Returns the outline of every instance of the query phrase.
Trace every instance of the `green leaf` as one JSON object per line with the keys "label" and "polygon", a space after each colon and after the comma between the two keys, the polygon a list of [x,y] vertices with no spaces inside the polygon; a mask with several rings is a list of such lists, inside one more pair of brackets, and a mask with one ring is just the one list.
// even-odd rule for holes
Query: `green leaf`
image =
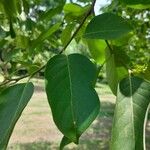
{"label": "green leaf", "polygon": [[93,18],[89,24],[88,25],[85,32],[84,36],[85,38],[94,39],[105,39],[110,40],[114,39],[119,38],[130,32],[132,29],[125,19],[122,18],[114,14],[109,13],[105,13],[100,15],[99,15]]}
{"label": "green leaf", "polygon": [[65,5],[64,8],[65,18],[66,22],[76,22],[80,23],[84,16],[89,10],[91,6],[89,5],[87,5],[83,7],[81,5],[73,3],[69,3]]}
{"label": "green leaf", "polygon": [[62,4],[57,7],[52,9],[50,9],[47,11],[41,14],[40,18],[39,19],[40,21],[47,20],[48,21],[54,16],[61,13],[63,8],[63,5]]}
{"label": "green leaf", "polygon": [[112,44],[119,47],[119,46],[122,47],[128,45],[130,39],[132,38],[133,34],[134,33],[130,33],[128,34],[127,34],[123,36],[122,37],[115,40],[111,41]]}
{"label": "green leaf", "polygon": [[38,38],[35,40],[33,42],[30,49],[32,50],[36,48],[38,45],[43,44],[41,43],[45,40],[58,30],[61,24],[62,23],[57,23],[54,25],[46,31],[40,34]]}
{"label": "green leaf", "polygon": [[17,0],[2,0],[2,4],[3,3],[6,14],[11,17],[16,17],[17,15],[17,8],[18,10],[17,5]]}
{"label": "green leaf", "polygon": [[74,3],[69,3],[64,6],[64,10],[65,14],[68,14],[75,17],[79,17],[83,15],[86,11],[88,9],[85,9],[79,5]]}
{"label": "green leaf", "polygon": [[2,0],[0,0],[0,12],[3,13],[5,12],[4,7]]}
{"label": "green leaf", "polygon": [[30,8],[29,4],[27,0],[22,0],[22,2],[23,8],[25,13],[28,14],[30,9]]}
{"label": "green leaf", "polygon": [[75,26],[75,24],[73,23],[69,24],[68,24],[63,31],[61,35],[61,40],[63,45],[65,46],[70,38],[71,38],[72,32]]}
{"label": "green leaf", "polygon": [[120,0],[121,3],[122,1],[122,3],[127,5],[127,7],[130,7],[136,9],[146,9],[150,8],[150,0]]}
{"label": "green leaf", "polygon": [[69,140],[77,144],[80,136],[86,130],[96,117],[99,112],[100,104],[98,96],[94,88],[94,84],[97,74],[96,66],[85,57],[79,54],[72,54],[68,56],[64,55],[58,55],[54,57],[48,62],[45,73],[46,85],[46,91],[48,99],[52,112],[54,121],[58,128],[64,135]]}
{"label": "green leaf", "polygon": [[102,64],[105,60],[105,52],[106,44],[104,40],[99,40],[95,39],[97,40],[93,39],[95,40],[91,39],[87,39],[86,42],[87,40],[87,44],[90,52],[95,61],[99,64]]}
{"label": "green leaf", "polygon": [[150,0],[119,0],[122,2],[128,5],[136,5],[140,4],[147,5],[149,4],[150,6]]}
{"label": "green leaf", "polygon": [[10,137],[15,125],[21,114],[23,110],[27,104],[31,97],[33,93],[33,90],[34,88],[32,83],[21,83],[23,84],[18,84],[10,87],[6,89],[0,93],[0,148],[1,150],[5,150],[6,148]]}
{"label": "green leaf", "polygon": [[150,101],[150,83],[145,81],[139,77],[129,76],[121,81],[118,87],[117,101],[115,111],[113,124],[112,133],[111,145],[110,149],[113,150],[144,150],[144,144],[143,142],[145,137],[143,136],[145,115]]}
{"label": "green leaf", "polygon": [[[117,93],[118,82],[124,78],[128,73],[127,69],[123,66],[122,62],[120,62],[120,57],[122,61],[122,58],[126,58],[126,55],[122,52],[120,51],[122,50],[114,49],[113,48],[114,52],[115,53],[111,53],[110,50],[111,49],[106,48],[106,61],[107,59],[106,66],[106,74],[107,80],[111,90],[115,96]],[[126,61],[125,63],[127,63]],[[124,63],[124,60],[123,61]]]}

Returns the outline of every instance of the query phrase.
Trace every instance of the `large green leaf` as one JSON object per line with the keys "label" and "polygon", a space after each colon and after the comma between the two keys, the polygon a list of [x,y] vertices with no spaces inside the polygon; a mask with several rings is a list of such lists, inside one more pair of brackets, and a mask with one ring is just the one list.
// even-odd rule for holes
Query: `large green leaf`
{"label": "large green leaf", "polygon": [[115,111],[113,125],[112,131],[111,150],[144,150],[144,147],[143,142],[145,137],[143,137],[145,115],[150,101],[150,83],[145,81],[139,77],[129,76],[121,81],[118,87],[117,101]]}
{"label": "large green leaf", "polygon": [[77,143],[80,136],[88,127],[93,121],[96,117],[99,112],[100,104],[98,96],[94,88],[94,84],[96,79],[97,73],[95,65],[89,61],[86,57],[79,54],[72,54],[68,56],[64,55],[58,55],[54,57],[48,62],[45,73],[46,83],[46,91],[48,99],[52,112],[54,121],[60,131],[64,134],[65,138],[62,143],[67,143],[72,142]]}
{"label": "large green leaf", "polygon": [[12,17],[16,17],[17,15],[17,6],[18,0],[1,0],[4,6],[5,11],[8,16]]}
{"label": "large green leaf", "polygon": [[88,25],[85,32],[84,36],[85,38],[98,39],[110,39],[110,40],[122,37],[123,36],[132,30],[132,29],[125,19],[122,18],[114,14],[109,13],[105,13],[100,15],[99,15],[93,18],[91,22]]}
{"label": "large green leaf", "polygon": [[32,83],[21,83],[23,84],[18,84],[10,87],[6,89],[0,93],[0,148],[1,150],[5,150],[7,146],[8,142],[14,127],[22,112],[25,107],[30,99],[33,93],[33,90],[34,88]]}

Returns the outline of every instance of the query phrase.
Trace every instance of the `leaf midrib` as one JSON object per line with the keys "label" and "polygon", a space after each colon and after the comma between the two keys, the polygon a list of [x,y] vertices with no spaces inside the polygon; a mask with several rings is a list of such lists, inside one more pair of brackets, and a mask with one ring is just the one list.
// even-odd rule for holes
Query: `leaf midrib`
{"label": "leaf midrib", "polygon": [[71,112],[73,121],[74,129],[76,129],[76,125],[75,114],[73,110],[73,97],[72,84],[71,76],[70,67],[68,56],[66,56],[67,62],[67,66],[69,79],[69,83],[70,93],[70,98]]}
{"label": "leaf midrib", "polygon": [[129,29],[120,30],[122,29],[113,29],[115,30],[109,29],[111,30],[105,30],[97,31],[93,32],[85,33],[85,36],[91,35],[95,34],[93,35],[101,33],[105,34],[104,33],[114,32],[119,31],[117,32],[122,31],[127,31]]}
{"label": "leaf midrib", "polygon": [[[132,119],[131,117],[133,125],[132,127],[133,131],[133,138],[135,142],[135,134],[134,126],[135,128],[134,123],[134,113],[133,115],[134,111],[133,104],[134,106],[133,101],[133,97],[132,84],[131,74],[129,72],[129,83],[130,93],[131,107],[132,110],[131,111],[132,115],[131,113],[132,117],[131,115]],[[135,143],[134,144],[134,149],[135,147]]]}

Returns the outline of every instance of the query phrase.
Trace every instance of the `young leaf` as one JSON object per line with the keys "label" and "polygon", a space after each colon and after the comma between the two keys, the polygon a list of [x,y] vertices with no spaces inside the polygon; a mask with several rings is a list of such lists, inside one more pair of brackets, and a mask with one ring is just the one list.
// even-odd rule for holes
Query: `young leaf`
{"label": "young leaf", "polygon": [[117,101],[116,105],[114,118],[112,132],[111,146],[111,150],[144,150],[144,144],[143,142],[145,137],[143,137],[144,123],[145,116],[148,106],[150,102],[150,83],[145,81],[139,77],[129,76],[121,81],[119,84],[118,88]]}
{"label": "young leaf", "polygon": [[54,25],[46,31],[45,31],[39,35],[39,37],[35,40],[33,42],[30,49],[32,50],[38,46],[38,45],[42,44],[42,42],[52,35],[52,34],[58,30],[61,24],[62,23],[57,23]]}
{"label": "young leaf", "polygon": [[150,61],[149,63],[146,70],[145,71],[143,75],[145,79],[148,79],[146,80],[150,81]]}
{"label": "young leaf", "polygon": [[41,21],[46,20],[49,21],[47,20],[51,20],[52,17],[56,15],[61,13],[63,8],[63,4],[59,5],[58,7],[50,9],[47,11],[41,14],[39,20]]}
{"label": "young leaf", "polygon": [[76,17],[79,17],[85,14],[89,7],[90,6],[87,6],[83,7],[77,4],[73,3],[67,3],[69,4],[65,4],[64,9],[65,14]]}
{"label": "young leaf", "polygon": [[70,40],[72,33],[72,32],[75,27],[75,24],[73,23],[71,23],[67,25],[63,31],[61,35],[61,40],[63,45],[65,46],[67,43],[69,38]]}
{"label": "young leaf", "polygon": [[103,40],[99,40],[95,39],[97,40],[93,39],[95,40],[91,39],[87,39],[86,42],[87,40],[87,44],[90,52],[95,61],[99,64],[102,64],[105,60],[105,48],[107,47],[105,41]]}
{"label": "young leaf", "polygon": [[85,38],[94,39],[103,39],[110,40],[114,39],[119,38],[130,32],[132,29],[125,19],[121,18],[121,17],[114,14],[109,13],[106,13],[99,15],[93,18],[91,22],[88,25],[85,32],[84,36]]}
{"label": "young leaf", "polygon": [[48,99],[52,112],[54,121],[58,128],[64,135],[68,140],[63,142],[62,147],[69,141],[73,142],[77,144],[80,136],[86,130],[96,117],[99,112],[100,104],[98,96],[94,88],[94,84],[96,77],[96,73],[97,73],[95,65],[92,63],[85,57],[79,54],[72,54],[68,56],[64,55],[58,55],[54,57],[48,62],[45,73],[46,85],[46,91]]}
{"label": "young leaf", "polygon": [[6,148],[10,137],[15,125],[21,114],[23,110],[27,104],[31,97],[33,93],[33,90],[34,88],[32,83],[21,83],[23,84],[18,84],[10,87],[6,89],[0,93],[0,148],[1,150],[5,150]]}

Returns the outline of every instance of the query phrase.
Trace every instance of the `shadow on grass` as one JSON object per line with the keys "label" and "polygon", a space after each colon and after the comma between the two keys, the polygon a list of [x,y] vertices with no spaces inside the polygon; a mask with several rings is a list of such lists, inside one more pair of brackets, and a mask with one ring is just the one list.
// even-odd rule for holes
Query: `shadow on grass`
{"label": "shadow on grass", "polygon": [[35,142],[31,143],[19,144],[15,144],[14,146],[14,144],[8,147],[8,150],[56,150],[59,148],[57,146],[52,143],[46,142],[42,141],[44,142]]}
{"label": "shadow on grass", "polygon": [[[9,147],[8,150],[59,150],[59,145],[57,144],[46,142],[35,142],[31,143],[21,144],[16,144],[12,146]],[[86,141],[82,140],[78,146],[72,145],[72,144],[66,147],[64,150],[93,150],[91,149],[96,150],[102,149],[104,150],[108,150],[107,145],[106,147],[107,141],[106,143],[103,141]]]}
{"label": "shadow on grass", "polygon": [[[78,146],[72,145],[72,144],[66,147],[65,150],[109,150],[110,135],[111,135],[112,122],[114,111],[115,105],[112,103],[107,102],[103,102],[102,104],[101,102],[101,110],[99,115],[95,121],[93,123],[89,129],[85,132],[81,138],[80,143]],[[58,150],[59,148],[59,143],[53,143],[42,141],[40,142],[29,143],[23,144],[15,144],[9,147],[8,150]],[[147,126],[146,136],[147,138],[147,149],[150,149],[150,126]],[[150,124],[150,118],[149,116],[148,124]]]}

